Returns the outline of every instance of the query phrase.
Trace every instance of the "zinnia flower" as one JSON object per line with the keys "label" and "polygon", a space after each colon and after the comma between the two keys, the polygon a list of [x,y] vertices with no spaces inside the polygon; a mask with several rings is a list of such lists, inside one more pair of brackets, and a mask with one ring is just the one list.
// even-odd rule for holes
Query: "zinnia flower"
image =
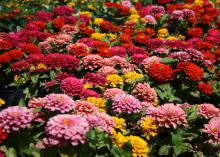
{"label": "zinnia flower", "polygon": [[81,94],[83,88],[83,84],[79,79],[71,77],[67,77],[69,78],[64,78],[66,79],[62,80],[61,84],[61,88],[63,92],[70,96],[77,96]]}
{"label": "zinnia flower", "polygon": [[90,114],[87,116],[87,120],[89,123],[90,128],[99,128],[106,132],[110,134],[112,134],[113,128],[115,125],[113,118],[107,114],[103,112],[96,112],[98,113]]}
{"label": "zinnia flower", "polygon": [[89,102],[85,101],[79,101],[81,100],[75,102],[75,111],[77,114],[86,115],[91,114],[97,112],[98,112],[98,108],[93,104]]}
{"label": "zinnia flower", "polygon": [[149,151],[149,150],[147,142],[138,136],[136,136],[130,135],[132,136],[128,136],[127,139],[131,144],[132,146],[132,157],[143,157],[147,156],[147,155]]}
{"label": "zinnia flower", "polygon": [[83,58],[83,66],[86,68],[84,69],[93,70],[97,68],[102,66],[102,62],[103,58],[98,55],[89,55]]}
{"label": "zinnia flower", "polygon": [[125,113],[130,114],[139,112],[143,107],[143,104],[137,99],[131,95],[123,94],[119,94],[115,96],[112,101],[113,101],[112,106],[113,111],[117,113]]}
{"label": "zinnia flower", "polygon": [[215,144],[220,144],[220,117],[216,117],[212,118],[209,122],[209,123],[204,125],[204,129],[202,131],[206,133],[211,139],[209,141],[210,143]]}
{"label": "zinnia flower", "polygon": [[5,109],[0,112],[0,128],[2,128],[6,133],[10,133],[12,131],[19,131],[26,128],[30,126],[31,123],[35,117],[35,115],[32,110],[25,107],[16,106],[12,106]]}
{"label": "zinnia flower", "polygon": [[213,92],[213,90],[210,84],[202,83],[201,82],[198,86],[200,92],[201,92],[207,95],[211,95]]}
{"label": "zinnia flower", "polygon": [[55,94],[53,93],[48,95],[44,98],[45,100],[45,104],[42,106],[46,109],[50,111],[60,111],[62,113],[68,112],[74,109],[75,108],[75,104],[71,97],[68,96],[64,94]]}
{"label": "zinnia flower", "polygon": [[114,121],[116,125],[115,128],[123,132],[126,131],[126,123],[124,118],[113,117]]}
{"label": "zinnia flower", "polygon": [[210,119],[211,118],[220,116],[220,109],[216,108],[213,104],[205,103],[200,105],[199,105],[198,109],[198,113],[203,116],[207,119]]}
{"label": "zinnia flower", "polygon": [[168,65],[160,63],[155,63],[151,64],[151,65],[148,70],[148,74],[154,79],[160,83],[164,83],[172,80],[175,78],[175,74],[173,69],[168,66]]}
{"label": "zinnia flower", "polygon": [[[45,130],[46,130],[46,134],[48,139],[45,144],[50,145],[59,145],[63,143],[69,142],[74,146],[76,146],[80,144],[81,143],[85,143],[86,135],[89,130],[89,125],[86,119],[78,115],[63,114],[59,114],[59,115],[53,117],[48,120]],[[53,141],[53,143],[48,143],[48,141]]]}
{"label": "zinnia flower", "polygon": [[147,101],[145,102],[153,103],[157,100],[158,100],[157,94],[154,88],[151,88],[149,84],[145,83],[138,83],[135,87],[133,91],[132,90],[132,95],[133,95],[137,98],[142,101]]}
{"label": "zinnia flower", "polygon": [[111,87],[117,87],[118,85],[121,86],[125,83],[123,83],[123,78],[116,74],[111,74],[113,75],[107,75],[107,79],[106,77],[107,81],[107,84]]}
{"label": "zinnia flower", "polygon": [[111,99],[117,95],[120,94],[125,94],[125,93],[122,89],[116,88],[109,88],[105,90],[104,94],[104,98],[107,99]]}
{"label": "zinnia flower", "polygon": [[174,105],[173,103],[167,103],[163,105],[153,109],[151,109],[151,112],[148,112],[149,116],[152,116],[156,121],[160,127],[171,128],[172,128],[176,129],[178,125],[183,125],[185,126],[187,124],[186,115],[182,108]]}
{"label": "zinnia flower", "polygon": [[125,80],[129,82],[133,82],[139,79],[144,77],[144,75],[142,74],[140,74],[134,71],[130,71],[132,72],[128,72],[124,74],[124,76]]}
{"label": "zinnia flower", "polygon": [[159,129],[158,125],[156,123],[155,119],[151,117],[145,117],[143,118],[142,118],[140,122],[140,126],[142,131],[146,137],[147,140],[150,140],[151,137],[155,137],[158,133],[158,129]]}

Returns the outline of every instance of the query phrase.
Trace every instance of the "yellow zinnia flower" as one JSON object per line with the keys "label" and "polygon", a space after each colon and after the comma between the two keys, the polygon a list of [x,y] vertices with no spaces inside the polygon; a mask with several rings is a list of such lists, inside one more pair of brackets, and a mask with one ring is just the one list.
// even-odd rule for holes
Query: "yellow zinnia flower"
{"label": "yellow zinnia flower", "polygon": [[99,25],[105,20],[102,18],[95,18],[94,20],[94,24]]}
{"label": "yellow zinnia flower", "polygon": [[126,73],[124,76],[125,80],[129,82],[133,82],[137,80],[138,79],[142,78],[145,76],[142,74],[140,74],[134,71],[133,71]]}
{"label": "yellow zinnia flower", "polygon": [[92,13],[87,11],[83,12],[80,12],[80,14],[86,15],[90,17],[92,16]]}
{"label": "yellow zinnia flower", "polygon": [[95,105],[101,112],[105,112],[106,110],[105,106],[106,102],[106,100],[102,98],[90,97],[88,97],[86,101],[91,103]]}
{"label": "yellow zinnia flower", "polygon": [[148,145],[146,141],[141,138],[140,137],[131,135],[132,136],[128,136],[127,138],[130,143],[131,143],[132,147],[132,157],[146,157],[149,151]]}
{"label": "yellow zinnia flower", "polygon": [[146,117],[142,119],[140,124],[142,131],[146,137],[147,141],[148,140],[151,138],[149,137],[153,137],[157,135],[158,133],[158,128],[159,128],[157,124],[156,124],[154,119],[150,117]]}
{"label": "yellow zinnia flower", "polygon": [[123,82],[123,78],[116,74],[111,74],[113,75],[107,75],[107,79],[106,77],[107,81],[107,84],[111,87],[117,87],[119,85],[120,86],[124,84]]}
{"label": "yellow zinnia flower", "polygon": [[168,30],[165,28],[161,28],[163,29],[159,29],[158,32],[157,36],[159,37],[163,37],[161,38],[168,36],[169,34]]}
{"label": "yellow zinnia flower", "polygon": [[114,145],[115,143],[118,147],[122,147],[127,141],[128,143],[128,140],[122,133],[118,132],[117,134],[115,130],[113,130],[113,131]]}
{"label": "yellow zinnia flower", "polygon": [[113,117],[114,121],[116,125],[116,127],[115,128],[123,132],[126,131],[126,126],[125,119],[116,117]]}
{"label": "yellow zinnia flower", "polygon": [[98,40],[104,40],[102,39],[106,37],[106,34],[104,33],[93,33],[91,36],[91,38]]}

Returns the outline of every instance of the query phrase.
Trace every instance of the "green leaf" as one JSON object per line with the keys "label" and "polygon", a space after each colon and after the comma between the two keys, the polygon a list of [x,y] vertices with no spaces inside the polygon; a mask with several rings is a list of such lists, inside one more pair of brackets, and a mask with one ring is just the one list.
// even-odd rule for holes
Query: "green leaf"
{"label": "green leaf", "polygon": [[171,146],[167,145],[162,145],[164,146],[160,147],[158,154],[162,156],[163,155],[168,155],[170,150]]}
{"label": "green leaf", "polygon": [[174,153],[177,155],[181,154],[182,150],[182,145],[177,145],[179,146],[173,146],[174,150]]}
{"label": "green leaf", "polygon": [[25,105],[25,101],[22,97],[19,101],[18,105],[22,107],[26,106]]}

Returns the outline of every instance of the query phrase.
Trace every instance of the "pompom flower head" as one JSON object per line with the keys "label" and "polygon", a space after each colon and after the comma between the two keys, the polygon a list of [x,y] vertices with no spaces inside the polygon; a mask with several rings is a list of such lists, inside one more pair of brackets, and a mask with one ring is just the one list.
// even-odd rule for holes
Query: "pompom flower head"
{"label": "pompom flower head", "polygon": [[51,111],[60,111],[62,113],[68,112],[74,109],[75,108],[75,104],[71,97],[70,97],[65,94],[55,94],[53,93],[48,95],[43,99],[45,99],[45,103],[43,107],[48,110]]}
{"label": "pompom flower head", "polygon": [[206,133],[206,135],[207,133],[210,138],[211,136],[211,139],[209,141],[210,143],[215,144],[220,144],[220,117],[215,117],[211,119],[208,124],[205,124],[204,129],[202,131]]}
{"label": "pompom flower head", "polygon": [[173,103],[167,103],[163,105],[158,107],[158,108],[151,109],[151,112],[150,110],[149,115],[153,117],[156,121],[160,127],[171,128],[177,128],[178,125],[185,125],[187,124],[186,115],[182,108],[174,105]]}
{"label": "pompom flower head", "polygon": [[[45,130],[46,130],[46,134],[48,139],[45,142],[44,140],[45,144],[50,145],[61,145],[64,143],[69,142],[74,146],[75,146],[81,143],[84,143],[86,138],[86,134],[89,130],[89,125],[86,119],[78,115],[60,114],[58,115],[53,117],[48,120]],[[48,143],[49,141],[53,141],[53,143]]]}
{"label": "pompom flower head", "polygon": [[108,88],[110,89],[106,89],[104,93],[104,98],[107,99],[111,99],[117,95],[120,94],[125,94],[125,93],[122,89],[116,88]]}
{"label": "pompom flower head", "polygon": [[66,94],[70,96],[76,96],[80,95],[81,91],[82,93],[83,88],[83,84],[79,79],[71,77],[67,77],[69,78],[64,78],[66,79],[62,80],[61,87],[62,91]]}
{"label": "pompom flower head", "polygon": [[153,103],[158,99],[156,91],[155,92],[154,88],[151,88],[149,84],[145,83],[138,83],[135,87],[133,91],[132,90],[132,95],[133,95],[137,98],[142,101],[147,101],[145,102]]}
{"label": "pompom flower head", "polygon": [[210,119],[211,118],[220,116],[220,109],[216,108],[213,104],[205,103],[203,104],[201,104],[198,109],[198,113],[203,116],[207,119]]}
{"label": "pompom flower head", "polygon": [[119,113],[125,113],[129,114],[136,113],[140,111],[142,109],[143,105],[140,101],[131,95],[123,94],[120,94],[116,95],[113,99],[112,108],[114,112]]}
{"label": "pompom flower head", "polygon": [[75,103],[76,107],[75,105],[75,110],[77,114],[85,115],[90,114],[97,112],[98,112],[98,108],[96,106],[89,102],[85,101],[76,101]]}
{"label": "pompom flower head", "polygon": [[35,115],[32,110],[25,107],[16,106],[12,106],[5,109],[0,112],[0,128],[2,128],[5,132],[10,133],[12,131],[19,131],[26,128],[30,126],[31,123],[35,117]]}

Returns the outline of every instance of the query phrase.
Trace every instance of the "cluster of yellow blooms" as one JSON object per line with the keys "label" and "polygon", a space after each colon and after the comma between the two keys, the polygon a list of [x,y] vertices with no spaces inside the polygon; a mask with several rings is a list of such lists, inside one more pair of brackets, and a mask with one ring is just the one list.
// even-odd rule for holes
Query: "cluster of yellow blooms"
{"label": "cluster of yellow blooms", "polygon": [[140,125],[140,126],[142,130],[142,131],[146,137],[147,140],[150,140],[150,137],[155,137],[158,133],[158,128],[159,128],[157,124],[156,124],[154,119],[150,117],[146,117],[142,119]]}
{"label": "cluster of yellow blooms", "polygon": [[163,38],[168,36],[169,34],[168,30],[165,28],[161,28],[163,29],[159,29],[157,35],[159,38]]}
{"label": "cluster of yellow blooms", "polygon": [[111,74],[113,75],[107,75],[107,79],[106,77],[107,81],[107,85],[109,85],[111,87],[123,86],[124,82],[123,83],[123,78],[116,74]]}
{"label": "cluster of yellow blooms", "polygon": [[99,111],[104,112],[106,111],[105,104],[106,104],[106,100],[102,98],[90,97],[89,96],[86,100],[86,101],[91,103],[95,105],[99,110]]}
{"label": "cluster of yellow blooms", "polygon": [[149,151],[148,145],[146,141],[140,137],[138,136],[132,136],[134,135],[126,136],[122,135],[119,131],[119,133],[117,133],[114,131],[113,130],[113,135],[115,140],[114,143],[118,145],[120,147],[122,147],[125,143],[130,142],[132,146],[132,157],[146,157]]}
{"label": "cluster of yellow blooms", "polygon": [[6,102],[2,99],[0,97],[0,106],[4,105]]}
{"label": "cluster of yellow blooms", "polygon": [[116,126],[114,127],[122,132],[126,131],[126,123],[124,118],[113,117],[114,121],[116,125]]}
{"label": "cluster of yellow blooms", "polygon": [[131,83],[139,79],[144,77],[144,75],[142,74],[140,74],[134,71],[133,71],[126,73],[124,76],[125,80]]}

